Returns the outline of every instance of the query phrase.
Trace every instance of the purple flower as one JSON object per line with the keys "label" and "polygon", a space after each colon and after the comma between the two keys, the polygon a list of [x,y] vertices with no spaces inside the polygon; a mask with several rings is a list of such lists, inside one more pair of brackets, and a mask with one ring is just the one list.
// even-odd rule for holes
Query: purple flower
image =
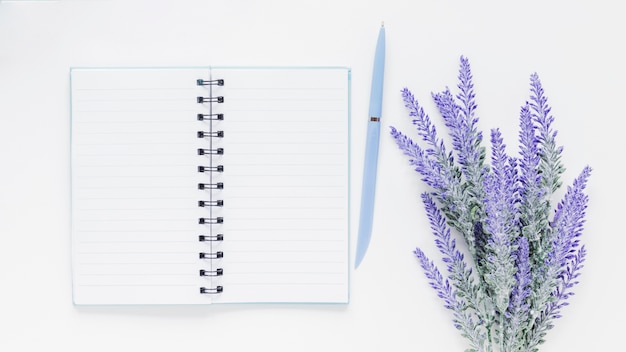
{"label": "purple flower", "polygon": [[472,76],[469,61],[462,56],[458,79],[460,83],[458,85],[460,92],[456,97],[459,101],[460,105],[458,105],[449,89],[437,94],[431,94],[443,118],[452,138],[452,145],[458,156],[458,161],[466,177],[475,182],[479,181],[484,173],[483,162],[485,158],[485,151],[481,146],[482,134],[476,127],[478,120],[475,116],[476,105],[474,99],[475,95],[473,89]]}
{"label": "purple flower", "polygon": [[[458,87],[459,93],[455,95],[448,89],[432,95],[450,136],[452,152],[448,150],[433,123],[410,91],[405,88],[401,94],[420,138],[419,144],[392,127],[390,134],[432,191],[421,194],[436,245],[446,266],[447,279],[418,247],[415,254],[431,285],[444,301],[444,306],[453,312],[454,324],[470,342],[473,351],[535,351],[571,297],[585,259],[586,249],[580,243],[588,197],[584,192],[591,170],[587,166],[568,189],[550,221],[550,198],[561,184],[560,178],[564,170],[560,159],[563,148],[556,145],[556,132],[552,127],[554,117],[537,74],[530,75],[530,100],[521,107],[519,117],[519,154],[517,158],[507,155],[503,137],[498,129],[491,129],[491,166],[485,165],[485,150],[481,145],[482,133],[477,130],[476,103],[469,61],[461,56]],[[469,263],[458,247],[452,230],[457,230],[466,241]]]}
{"label": "purple flower", "polygon": [[468,59],[462,56],[460,60],[461,61],[460,66],[458,80],[459,78],[459,83],[457,86],[460,91],[457,97],[462,104],[461,112],[464,116],[465,120],[470,121],[477,122],[477,119],[474,119],[474,111],[476,110],[477,106],[474,99],[475,95],[473,90],[474,86],[472,82],[473,78],[471,72],[469,61]]}
{"label": "purple flower", "polygon": [[[482,323],[490,319],[489,312],[485,310],[472,275],[472,271],[463,260],[465,256],[456,249],[455,239],[451,239],[450,230],[447,226],[444,218],[429,194],[423,193],[422,197],[435,239],[436,244],[442,254],[455,289],[454,291],[448,281],[443,279],[443,277],[433,262],[429,260],[423,252],[418,247],[414,252],[419,261],[430,284],[437,292],[438,296],[444,300],[444,307],[454,311],[454,324],[456,328],[462,331],[464,336],[468,337],[473,342],[475,347],[480,346],[487,329]],[[477,321],[472,318],[475,314]]]}
{"label": "purple flower", "polygon": [[517,238],[517,249],[514,254],[516,262],[515,284],[511,292],[511,297],[506,315],[509,322],[507,327],[505,327],[505,340],[504,344],[508,351],[522,350],[524,346],[524,332],[529,309],[528,297],[530,296],[531,274],[529,258],[529,248],[527,239],[524,237]]}
{"label": "purple flower", "polygon": [[491,173],[485,176],[484,185],[485,193],[486,231],[491,234],[500,233],[505,233],[512,237],[517,235],[517,230],[516,217],[518,201],[518,179],[516,169],[516,160],[507,156],[505,149],[505,145],[498,129],[493,129],[491,133],[492,151]]}
{"label": "purple flower", "polygon": [[471,291],[473,282],[471,275],[472,271],[463,260],[465,256],[456,249],[456,241],[451,238],[450,230],[446,224],[446,220],[429,194],[423,193],[422,198],[430,224],[431,229],[435,237],[435,243],[437,247],[443,255],[443,260],[447,265],[447,269],[451,276],[459,280],[467,280],[468,282],[463,284],[459,289],[462,291]]}
{"label": "purple flower", "polygon": [[589,176],[591,172],[591,167],[585,167],[579,176],[574,180],[573,185],[569,187],[563,199],[558,205],[551,226],[556,231],[556,237],[553,248],[554,256],[555,260],[554,265],[563,268],[572,257],[579,242],[578,238],[582,233],[584,222],[585,211],[587,207],[588,196],[583,193]]}
{"label": "purple flower", "polygon": [[558,179],[565,169],[560,161],[560,156],[564,148],[556,146],[555,139],[558,132],[552,129],[553,117],[550,113],[551,109],[547,102],[547,97],[546,97],[538,75],[535,73],[531,75],[531,101],[530,105],[532,110],[534,120],[538,126],[538,141],[540,148],[539,154],[541,157],[540,171],[543,175],[542,180],[544,186],[550,194],[560,187],[561,183]]}
{"label": "purple flower", "polygon": [[444,307],[448,309],[455,309],[460,304],[456,298],[456,294],[450,285],[448,280],[444,280],[443,276],[433,262],[427,258],[425,254],[417,247],[414,252],[428,280],[431,287],[436,290],[438,297],[442,298],[445,302]]}
{"label": "purple flower", "polygon": [[419,135],[427,145],[425,149],[421,147],[410,138],[391,126],[391,134],[399,147],[410,159],[410,163],[414,166],[416,171],[422,175],[422,180],[433,189],[433,194],[442,204],[442,208],[449,220],[451,225],[463,234],[472,253],[474,249],[474,233],[475,223],[471,216],[476,212],[475,208],[479,208],[482,201],[475,199],[474,192],[466,192],[462,187],[462,172],[454,163],[452,153],[447,151],[442,139],[437,136],[437,131],[428,116],[410,91],[405,88],[402,92],[403,99]]}
{"label": "purple flower", "polygon": [[531,273],[529,259],[529,248],[527,239],[524,237],[519,237],[517,241],[516,262],[517,271],[515,275],[516,284],[512,291],[509,309],[511,315],[520,313],[525,314],[528,310],[529,306],[526,300],[530,293]]}
{"label": "purple flower", "polygon": [[542,205],[545,192],[541,184],[541,175],[538,169],[540,161],[540,156],[538,146],[538,139],[535,134],[535,129],[528,103],[520,109],[520,130],[519,134],[520,148],[520,157],[519,161],[520,171],[519,182],[520,180],[520,187],[519,191],[521,196],[520,215],[520,219],[523,233],[529,240],[529,242],[538,242],[542,231],[541,226],[544,212],[536,212],[535,210]]}
{"label": "purple flower", "polygon": [[391,133],[400,149],[410,158],[409,161],[415,168],[415,170],[423,176],[422,180],[428,185],[434,189],[444,193],[450,186],[451,180],[443,174],[441,166],[431,159],[425,151],[417,144],[413,142],[414,141],[391,126]]}

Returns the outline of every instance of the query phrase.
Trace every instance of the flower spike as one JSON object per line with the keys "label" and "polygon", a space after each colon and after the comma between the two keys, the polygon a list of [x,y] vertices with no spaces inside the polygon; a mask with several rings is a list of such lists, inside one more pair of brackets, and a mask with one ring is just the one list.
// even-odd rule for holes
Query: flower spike
{"label": "flower spike", "polygon": [[[573,294],[573,288],[578,282],[586,255],[586,247],[580,243],[588,200],[585,190],[592,169],[586,166],[568,188],[553,212],[550,198],[561,185],[561,177],[565,169],[561,161],[562,147],[556,144],[557,131],[553,128],[554,118],[537,73],[530,75],[530,98],[519,110],[519,156],[509,156],[500,129],[491,129],[491,156],[489,165],[479,129],[473,79],[468,59],[461,57],[456,95],[448,89],[431,95],[449,133],[452,148],[448,149],[431,119],[408,88],[402,89],[402,98],[419,136],[418,142],[391,126],[390,132],[393,138],[430,190],[421,196],[434,239],[446,268],[445,276],[419,247],[414,253],[430,285],[453,315],[453,324],[469,342],[470,348],[465,351],[482,352],[536,352]],[[469,256],[459,248],[455,238],[458,233],[465,241]]]}

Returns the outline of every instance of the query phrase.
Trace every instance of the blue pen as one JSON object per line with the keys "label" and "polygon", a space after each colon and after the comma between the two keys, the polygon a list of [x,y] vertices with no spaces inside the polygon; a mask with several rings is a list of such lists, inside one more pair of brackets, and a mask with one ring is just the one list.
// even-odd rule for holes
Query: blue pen
{"label": "blue pen", "polygon": [[362,189],[359,227],[355,266],[356,269],[362,261],[370,242],[372,229],[376,180],[380,130],[380,122],[382,106],[385,54],[385,29],[383,24],[380,29],[378,37],[375,55],[370,99],[369,114],[366,143]]}

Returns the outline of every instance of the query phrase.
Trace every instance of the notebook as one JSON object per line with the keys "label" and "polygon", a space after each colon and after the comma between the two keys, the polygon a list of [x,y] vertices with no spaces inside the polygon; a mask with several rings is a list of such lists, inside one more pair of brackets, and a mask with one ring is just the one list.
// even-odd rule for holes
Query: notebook
{"label": "notebook", "polygon": [[73,300],[75,304],[199,304],[222,303],[347,303],[349,294],[349,120],[350,69],[345,68],[241,68],[193,67],[185,68],[71,68],[71,168]]}

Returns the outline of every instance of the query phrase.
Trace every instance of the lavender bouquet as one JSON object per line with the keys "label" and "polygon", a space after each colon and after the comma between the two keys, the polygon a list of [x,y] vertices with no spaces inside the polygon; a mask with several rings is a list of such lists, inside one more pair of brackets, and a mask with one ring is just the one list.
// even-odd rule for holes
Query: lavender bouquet
{"label": "lavender bouquet", "polygon": [[[477,129],[476,104],[469,61],[461,56],[458,87],[459,91],[454,97],[449,89],[432,96],[449,132],[453,151],[447,149],[428,116],[408,88],[401,92],[424,148],[391,126],[391,135],[431,190],[421,195],[437,247],[442,255],[448,274],[446,279],[435,264],[418,247],[414,252],[430,283],[447,308],[453,311],[453,324],[470,343],[471,347],[466,352],[489,352],[536,351],[571,296],[585,258],[585,248],[579,241],[583,226],[588,197],[583,192],[592,169],[586,167],[567,189],[562,200],[553,208],[549,199],[561,185],[560,177],[564,171],[561,159],[562,147],[555,145],[556,132],[552,127],[553,117],[537,73],[530,76],[530,101],[520,108],[519,156],[509,156],[499,129],[491,129],[491,164],[486,163],[486,148],[482,146],[482,133]],[[452,237],[451,228],[463,237],[466,248],[460,248]],[[471,259],[466,261],[464,253],[468,253]]]}

